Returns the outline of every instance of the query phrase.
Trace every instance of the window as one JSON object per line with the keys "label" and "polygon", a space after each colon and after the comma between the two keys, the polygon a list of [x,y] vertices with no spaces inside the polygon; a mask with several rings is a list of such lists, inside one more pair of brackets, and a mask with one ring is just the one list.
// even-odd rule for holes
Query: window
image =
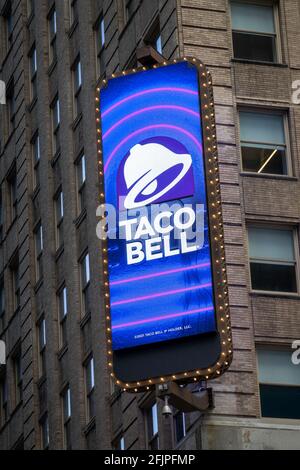
{"label": "window", "polygon": [[11,281],[12,291],[13,301],[14,311],[16,311],[20,306],[20,287],[19,266],[19,260],[17,255],[12,262],[10,266]]}
{"label": "window", "polygon": [[174,422],[175,438],[177,443],[181,441],[186,435],[186,426],[185,413],[181,412],[178,412],[174,417]]}
{"label": "window", "polygon": [[62,395],[63,409],[63,414],[64,436],[64,445],[65,449],[70,450],[71,450],[71,398],[71,394],[70,389],[68,386],[63,393]]}
{"label": "window", "polygon": [[58,307],[59,313],[60,331],[59,338],[60,344],[60,348],[61,348],[67,344],[67,317],[68,313],[67,292],[67,288],[65,287],[64,286],[58,294]]}
{"label": "window", "polygon": [[38,133],[34,136],[34,137],[31,144],[32,148],[32,152],[33,170],[33,190],[34,190],[39,186],[40,182],[40,174],[39,176],[40,168],[40,156],[41,158],[40,149],[40,141]]}
{"label": "window", "polygon": [[79,58],[78,58],[75,63],[73,70],[73,76],[74,96],[74,116],[75,118],[80,114],[81,110],[80,96],[81,92],[82,84],[82,75],[81,62]]}
{"label": "window", "polygon": [[3,240],[4,233],[3,224],[4,220],[3,219],[3,207],[2,192],[2,188],[0,184],[0,244]]}
{"label": "window", "polygon": [[90,275],[90,259],[89,254],[86,254],[82,260],[80,264],[81,276],[82,301],[82,316],[84,316],[89,313],[90,310],[89,305],[89,297]]}
{"label": "window", "polygon": [[42,278],[43,274],[43,266],[42,262],[43,248],[43,231],[41,223],[39,223],[35,231],[35,246],[36,266],[36,280],[37,282]]}
{"label": "window", "polygon": [[133,15],[135,11],[135,4],[134,0],[123,0],[124,10],[124,14],[125,24],[128,22]]}
{"label": "window", "polygon": [[22,364],[21,351],[17,351],[19,352],[13,357],[13,364],[15,383],[14,381],[15,389],[15,403],[16,407],[21,401],[23,396],[23,381],[22,368]]}
{"label": "window", "polygon": [[39,374],[41,378],[46,372],[46,323],[45,318],[42,318],[39,323],[38,326],[38,335],[39,355]]}
{"label": "window", "polygon": [[233,44],[234,58],[270,62],[276,62],[278,58],[276,42],[277,42],[276,25],[273,5],[260,5],[243,2],[237,2],[233,1],[231,4]]}
{"label": "window", "polygon": [[56,248],[59,249],[63,243],[63,230],[64,208],[64,199],[62,190],[60,190],[56,196],[55,199],[55,210],[56,232]]}
{"label": "window", "polygon": [[77,0],[69,0],[70,14],[70,24],[71,26],[78,21],[78,4]]}
{"label": "window", "polygon": [[86,173],[86,162],[85,155],[81,155],[76,165],[77,175],[78,200],[78,212],[79,214],[84,210],[85,206],[85,195]]}
{"label": "window", "polygon": [[34,0],[27,0],[27,15],[29,19],[33,14],[34,12]]}
{"label": "window", "polygon": [[6,97],[6,101],[7,105],[6,106],[7,126],[7,133],[8,137],[11,135],[15,128],[15,102],[14,83],[11,81],[7,87]]}
{"label": "window", "polygon": [[155,40],[155,49],[161,54],[163,53],[162,46],[162,38],[160,32],[159,34]]}
{"label": "window", "polygon": [[57,96],[51,106],[52,114],[52,122],[53,142],[53,152],[55,155],[58,151],[60,147],[59,128],[60,130],[60,102],[58,97]]}
{"label": "window", "polygon": [[7,422],[8,418],[8,402],[7,383],[6,376],[5,376],[0,379],[0,429]]}
{"label": "window", "polygon": [[9,208],[9,224],[13,223],[17,217],[17,177],[15,165],[12,170],[10,172],[7,179],[8,186]]}
{"label": "window", "polygon": [[101,17],[97,24],[95,32],[96,49],[97,57],[97,75],[101,77],[105,75],[105,53],[104,55],[105,49],[105,26],[104,19],[105,18]]}
{"label": "window", "polygon": [[240,127],[242,158],[243,170],[259,174],[273,174],[286,175],[289,173],[288,169],[286,129],[286,116],[280,113],[240,111]]}
{"label": "window", "polygon": [[7,8],[6,8],[3,16],[4,16],[5,25],[4,27],[5,33],[5,37],[6,51],[8,52],[10,49],[13,43],[13,20],[11,4],[9,1],[8,4]]}
{"label": "window", "polygon": [[47,412],[41,420],[40,419],[41,438],[42,448],[43,450],[47,450],[49,447],[49,423],[48,416]]}
{"label": "window", "polygon": [[156,402],[147,412],[147,419],[148,441],[148,448],[151,450],[158,450],[159,448],[158,422],[158,408]]}
{"label": "window", "polygon": [[37,54],[36,47],[34,46],[29,55],[30,65],[30,71],[31,91],[31,100],[35,99],[37,95]]}
{"label": "window", "polygon": [[88,361],[85,366],[85,377],[86,385],[87,407],[87,420],[88,422],[95,416],[94,395],[95,385],[94,364],[94,360],[92,356]]}
{"label": "window", "polygon": [[5,306],[5,294],[4,281],[2,277],[0,280],[0,328],[3,329],[5,325],[4,326]]}
{"label": "window", "polygon": [[57,60],[57,49],[56,45],[57,25],[57,19],[56,10],[52,9],[48,19],[49,23],[49,42],[50,46],[49,53],[49,59],[50,65],[55,61]]}
{"label": "window", "polygon": [[300,409],[299,405],[300,399],[300,367],[292,364],[291,357],[291,351],[275,350],[276,349],[258,349],[257,353],[258,357],[258,366],[260,390],[261,408],[261,416],[266,417],[292,419],[300,419]]}
{"label": "window", "polygon": [[112,448],[115,450],[125,451],[125,439],[123,435],[121,433],[114,441],[112,444]]}
{"label": "window", "polygon": [[250,266],[251,274],[252,289],[260,291],[284,292],[297,293],[297,276],[296,271],[297,267],[295,255],[295,235],[293,229],[280,229],[261,227],[249,227],[248,231],[249,241]]}

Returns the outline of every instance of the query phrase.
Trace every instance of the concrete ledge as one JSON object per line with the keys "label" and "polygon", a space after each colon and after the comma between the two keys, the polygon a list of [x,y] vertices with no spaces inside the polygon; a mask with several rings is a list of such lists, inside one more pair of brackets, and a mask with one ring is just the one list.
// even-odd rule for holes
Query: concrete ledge
{"label": "concrete ledge", "polygon": [[236,449],[243,450],[300,450],[300,421],[296,420],[283,420],[261,419],[227,418],[226,417],[205,417],[202,424],[201,433],[202,449],[227,450],[232,450]]}

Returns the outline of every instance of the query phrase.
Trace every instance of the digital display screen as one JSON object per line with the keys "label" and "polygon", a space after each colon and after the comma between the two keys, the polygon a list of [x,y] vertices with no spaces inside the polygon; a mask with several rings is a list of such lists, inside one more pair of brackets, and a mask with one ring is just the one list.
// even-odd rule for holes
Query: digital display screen
{"label": "digital display screen", "polygon": [[108,225],[108,267],[112,341],[114,351],[174,340],[216,331],[216,326],[207,204],[207,196],[201,122],[198,69],[190,63],[183,62],[143,72],[131,73],[111,80],[100,90],[100,100],[105,197]]}

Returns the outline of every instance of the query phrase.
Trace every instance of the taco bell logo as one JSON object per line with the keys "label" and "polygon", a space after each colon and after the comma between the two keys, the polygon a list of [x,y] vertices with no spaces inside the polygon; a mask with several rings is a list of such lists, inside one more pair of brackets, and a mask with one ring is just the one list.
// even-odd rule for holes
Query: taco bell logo
{"label": "taco bell logo", "polygon": [[117,179],[119,207],[120,210],[127,210],[134,209],[151,204],[169,201],[191,196],[194,194],[194,179],[192,165],[192,157],[187,150],[181,143],[174,139],[163,137],[156,137],[137,144],[131,148],[129,152],[123,160],[120,166]]}

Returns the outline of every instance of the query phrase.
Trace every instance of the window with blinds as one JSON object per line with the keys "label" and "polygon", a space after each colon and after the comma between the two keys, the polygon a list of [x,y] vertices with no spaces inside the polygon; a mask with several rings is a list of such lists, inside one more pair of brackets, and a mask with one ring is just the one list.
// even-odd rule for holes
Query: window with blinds
{"label": "window with blinds", "polygon": [[295,250],[295,234],[293,229],[277,229],[265,227],[248,227],[250,265],[252,289],[259,291],[266,291],[288,293],[297,293],[298,289],[297,284],[297,264]]}
{"label": "window with blinds", "polygon": [[276,30],[275,11],[275,6],[270,4],[260,5],[243,2],[231,1],[232,30],[234,58],[241,59],[260,61],[273,63],[278,61],[277,41],[278,35]]}
{"label": "window with blinds", "polygon": [[240,127],[240,134],[243,171],[260,174],[264,174],[289,175],[288,144],[287,146],[288,139],[285,123],[285,114],[278,112],[273,112],[239,111]]}
{"label": "window with blinds", "polygon": [[291,351],[279,350],[268,348],[262,348],[257,350],[258,364],[258,369],[260,389],[261,411],[262,416],[266,417],[292,419],[300,419],[300,409],[299,405],[300,399],[300,368],[292,363],[291,356]]}

